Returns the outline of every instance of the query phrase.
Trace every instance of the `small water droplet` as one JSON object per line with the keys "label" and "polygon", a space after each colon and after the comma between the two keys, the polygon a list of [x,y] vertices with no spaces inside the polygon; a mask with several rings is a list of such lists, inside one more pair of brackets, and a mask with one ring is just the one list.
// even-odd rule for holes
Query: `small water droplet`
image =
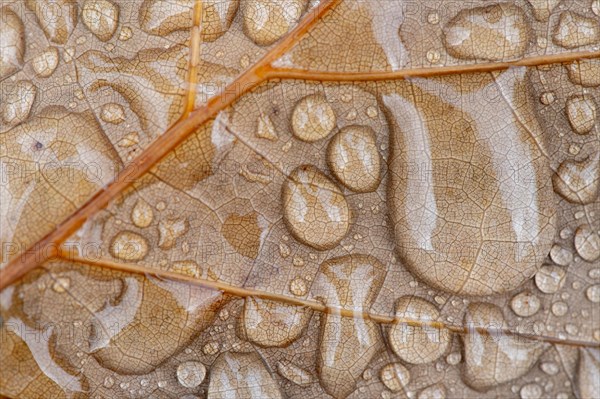
{"label": "small water droplet", "polygon": [[560,317],[565,315],[568,311],[568,305],[564,302],[556,302],[552,304],[551,310],[554,315]]}
{"label": "small water droplet", "polygon": [[308,289],[305,280],[300,277],[295,277],[290,283],[290,291],[293,295],[298,296],[302,296],[306,295]]}
{"label": "small water droplet", "polygon": [[177,368],[177,378],[179,383],[183,386],[187,388],[195,388],[199,386],[204,380],[206,375],[206,367],[202,363],[193,361],[189,361],[181,364]]}

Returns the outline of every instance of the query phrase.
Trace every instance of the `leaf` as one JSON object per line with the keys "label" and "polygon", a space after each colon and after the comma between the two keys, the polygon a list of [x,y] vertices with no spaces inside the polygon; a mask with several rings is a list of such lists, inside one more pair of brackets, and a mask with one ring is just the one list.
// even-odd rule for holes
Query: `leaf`
{"label": "leaf", "polygon": [[315,397],[567,397],[595,392],[589,382],[598,378],[593,359],[599,345],[598,159],[598,7],[597,3],[520,0],[512,3],[419,1],[409,2],[218,0],[11,1],[2,6],[0,85],[2,268],[0,272],[0,394],[12,397]]}

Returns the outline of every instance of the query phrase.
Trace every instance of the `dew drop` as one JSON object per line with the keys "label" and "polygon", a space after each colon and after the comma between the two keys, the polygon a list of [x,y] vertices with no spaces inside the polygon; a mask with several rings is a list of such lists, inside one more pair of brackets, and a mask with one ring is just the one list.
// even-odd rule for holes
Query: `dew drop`
{"label": "dew drop", "polygon": [[450,365],[457,365],[461,362],[462,358],[462,356],[460,352],[451,352],[446,358],[446,362]]}
{"label": "dew drop", "polygon": [[524,317],[529,317],[533,315],[539,311],[541,304],[539,298],[530,292],[524,291],[514,296],[510,302],[512,310],[519,316]]}
{"label": "dew drop", "polygon": [[559,301],[552,304],[551,310],[554,315],[560,317],[564,316],[568,311],[568,305],[564,302]]}
{"label": "dew drop", "polygon": [[268,115],[262,115],[258,117],[257,125],[256,136],[263,139],[274,141],[278,139],[278,136],[276,132],[275,128],[271,119]]}
{"label": "dew drop", "polygon": [[107,376],[104,380],[103,385],[107,388],[111,388],[113,387],[115,382],[113,378],[111,376]]}
{"label": "dew drop", "polygon": [[324,138],[330,134],[336,126],[336,117],[334,112],[327,100],[322,94],[315,94],[305,97],[296,104],[292,116],[292,128],[295,136],[299,139],[306,142],[313,142]]}
{"label": "dew drop", "polygon": [[183,386],[187,388],[195,388],[199,386],[204,380],[206,375],[206,368],[203,363],[192,361],[188,361],[180,364],[177,368],[177,378],[179,383]]}
{"label": "dew drop", "polygon": [[554,244],[551,249],[550,256],[553,262],[561,266],[566,266],[570,264],[573,260],[573,256],[571,252],[557,244]]}
{"label": "dew drop", "polygon": [[113,103],[109,103],[102,106],[100,116],[102,120],[108,123],[115,124],[120,124],[125,121],[125,112],[124,108],[119,104]]}
{"label": "dew drop", "polygon": [[111,2],[107,0],[88,0],[83,4],[82,15],[82,20],[86,27],[100,40],[105,42],[111,39],[117,28],[119,20],[119,8]]}
{"label": "dew drop", "polygon": [[587,204],[592,202],[598,197],[598,193],[600,189],[600,163],[599,165],[600,156],[590,157],[582,161],[576,161],[568,159],[562,162],[552,178],[554,190],[564,198],[570,202],[578,204]]}
{"label": "dew drop", "polygon": [[596,284],[591,286],[587,288],[586,292],[586,296],[591,302],[596,303],[600,303],[600,285]]}
{"label": "dew drop", "polygon": [[134,225],[140,228],[144,228],[149,226],[153,221],[154,217],[154,213],[152,208],[147,202],[141,199],[136,202],[131,214],[131,219]]}
{"label": "dew drop", "polygon": [[520,398],[523,399],[538,399],[542,398],[543,393],[543,389],[538,385],[534,383],[530,383],[532,384],[527,384],[522,387],[520,391]]}
{"label": "dew drop", "polygon": [[69,290],[71,281],[70,278],[66,277],[59,277],[57,278],[56,278],[52,286],[53,291],[57,292],[58,293],[63,293]]}
{"label": "dew drop", "polygon": [[0,104],[1,117],[7,125],[14,126],[23,122],[28,118],[37,95],[37,87],[30,81],[26,80],[22,80],[8,86],[8,91]]}
{"label": "dew drop", "polygon": [[540,366],[541,370],[548,375],[552,376],[558,374],[559,370],[559,367],[556,363],[552,362],[542,362]]}
{"label": "dew drop", "polygon": [[128,261],[135,261],[143,259],[148,252],[149,248],[147,240],[142,236],[136,233],[128,231],[124,231],[117,234],[111,241],[110,250],[111,254],[116,258]]}
{"label": "dew drop", "polygon": [[17,14],[7,8],[2,8],[0,17],[2,21],[0,25],[0,37],[2,37],[0,44],[0,81],[11,75],[19,70],[23,63],[23,59],[25,52],[25,41],[24,26],[22,21]]}
{"label": "dew drop", "polygon": [[290,282],[290,286],[289,288],[291,293],[296,296],[303,296],[307,294],[307,290],[308,290],[305,280],[300,277],[296,277]]}
{"label": "dew drop", "polygon": [[600,26],[596,20],[592,18],[588,18],[576,13],[569,11],[561,13],[558,24],[554,32],[553,39],[554,43],[565,48],[572,49],[587,45],[596,44],[600,39]]}
{"label": "dew drop", "polygon": [[57,47],[49,47],[41,53],[35,56],[32,60],[32,67],[35,73],[40,77],[46,78],[52,75],[56,69],[58,65],[59,61],[59,53]]}
{"label": "dew drop", "polygon": [[203,346],[202,350],[205,355],[214,355],[218,353],[220,348],[220,347],[219,343],[213,341],[208,343]]}
{"label": "dew drop", "polygon": [[437,384],[426,388],[419,392],[416,399],[446,399],[446,390],[444,386],[440,384]]}
{"label": "dew drop", "polygon": [[382,368],[380,372],[380,378],[383,383],[390,391],[394,392],[398,392],[402,390],[408,384],[410,380],[410,372],[402,364],[398,363],[390,363]]}
{"label": "dew drop", "polygon": [[555,94],[552,92],[544,92],[540,97],[540,102],[545,105],[549,105],[555,102]]}
{"label": "dew drop", "polygon": [[566,272],[563,268],[556,266],[544,266],[535,274],[535,282],[537,287],[544,293],[550,294],[555,293],[563,286],[566,278]]}
{"label": "dew drop", "polygon": [[589,225],[586,224],[579,227],[575,232],[574,243],[577,253],[585,260],[589,262],[593,262],[600,258],[600,235]]}
{"label": "dew drop", "polygon": [[574,131],[579,134],[583,135],[589,133],[593,128],[596,122],[597,114],[596,106],[593,99],[589,96],[577,95],[572,97],[567,101],[566,108],[568,119]]}

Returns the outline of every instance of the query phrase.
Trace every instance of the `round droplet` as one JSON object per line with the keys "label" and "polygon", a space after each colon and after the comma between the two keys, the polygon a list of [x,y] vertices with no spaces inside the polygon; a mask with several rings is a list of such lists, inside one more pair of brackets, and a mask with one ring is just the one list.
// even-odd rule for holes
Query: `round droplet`
{"label": "round droplet", "polygon": [[554,315],[560,317],[564,316],[568,311],[568,306],[566,303],[562,302],[559,301],[552,304],[551,310]]}
{"label": "round droplet", "polygon": [[556,363],[552,362],[542,362],[540,366],[541,370],[548,375],[554,375],[558,374],[559,370],[560,370],[558,365]]}
{"label": "round droplet", "polygon": [[379,186],[381,179],[381,158],[378,151],[376,142],[375,133],[371,128],[364,126],[355,126],[344,127],[339,133],[335,135],[328,146],[327,159],[329,167],[336,178],[345,186],[351,190],[363,193],[375,191]]}
{"label": "round droplet", "polygon": [[296,104],[292,116],[292,128],[295,136],[299,139],[308,142],[313,142],[324,138],[330,134],[336,126],[336,117],[332,108],[323,95],[319,94],[315,94],[305,97]]}
{"label": "round droplet", "polygon": [[380,372],[380,378],[383,383],[390,391],[394,392],[398,392],[402,390],[408,384],[410,380],[410,373],[408,369],[399,363],[390,363],[382,368]]}
{"label": "round droplet", "polygon": [[586,295],[589,300],[594,303],[600,303],[600,285],[593,285],[589,287],[588,287],[586,291]]}
{"label": "round droplet", "polygon": [[421,327],[411,326],[410,323],[415,321],[434,322],[438,320],[439,316],[439,311],[434,305],[424,299],[412,296],[406,296],[399,299],[396,305],[396,322],[389,331],[389,339],[390,345],[395,353],[404,361],[414,364],[424,364],[432,362],[444,354],[449,346],[451,339],[450,331],[444,328],[425,326]]}
{"label": "round droplet", "polygon": [[152,208],[147,202],[141,199],[136,202],[131,214],[131,219],[134,225],[140,228],[144,228],[149,226],[153,221],[154,217],[154,213]]}
{"label": "round droplet", "polygon": [[111,388],[113,387],[115,382],[113,378],[111,376],[107,376],[104,380],[103,385],[107,388]]}
{"label": "round droplet", "polygon": [[308,290],[305,280],[299,277],[295,277],[290,283],[290,291],[293,295],[298,296],[303,296],[307,294],[307,290]]}
{"label": "round droplet", "polygon": [[78,5],[76,0],[25,0],[25,4],[29,10],[33,11],[41,28],[50,41],[62,45],[66,44],[70,36],[75,29],[77,24],[78,10]]}
{"label": "round droplet", "polygon": [[3,100],[0,104],[1,116],[5,123],[11,126],[15,126],[25,121],[28,117],[37,95],[37,87],[30,81],[26,80],[22,80],[12,85],[8,85],[8,92]]}
{"label": "round droplet", "polygon": [[244,33],[258,45],[265,46],[272,44],[283,36],[296,25],[307,5],[307,0],[288,0],[284,2],[276,2],[269,0],[244,0],[242,3],[243,21]]}
{"label": "round droplet", "polygon": [[119,34],[119,40],[123,41],[127,41],[133,37],[133,31],[130,27],[126,26],[124,26],[121,30]]}
{"label": "round droplet", "polygon": [[598,196],[600,189],[600,156],[593,157],[591,155],[589,158],[581,161],[577,161],[568,159],[562,162],[553,176],[552,179],[554,190],[564,198],[570,202],[584,205],[593,202]]}
{"label": "round droplet", "polygon": [[457,365],[461,362],[462,358],[462,356],[460,352],[451,352],[446,358],[446,362],[450,365]]}
{"label": "round droplet", "polygon": [[142,236],[136,233],[127,231],[124,231],[117,234],[111,241],[110,250],[111,254],[116,258],[128,261],[137,261],[143,259],[146,255],[149,249],[147,240]]}
{"label": "round droplet", "polygon": [[525,53],[529,40],[530,29],[526,16],[520,8],[507,2],[483,7],[478,7],[461,11],[449,22],[444,31],[444,39],[447,50],[454,57],[464,59],[481,59],[493,61],[498,61],[522,57]]}
{"label": "round droplet", "polygon": [[350,208],[344,196],[337,186],[327,177],[315,167],[310,165],[304,165],[295,169],[283,185],[282,198],[284,213],[284,219],[293,236],[303,243],[319,250],[329,249],[338,245],[348,232],[350,227]]}
{"label": "round droplet", "polygon": [[539,298],[530,292],[524,291],[514,296],[510,302],[512,310],[519,316],[524,317],[529,317],[533,315],[539,311],[541,304]]}
{"label": "round droplet", "polygon": [[440,18],[438,13],[436,12],[431,12],[427,15],[427,19],[428,23],[433,24],[437,24],[440,22]]}
{"label": "round droplet", "polygon": [[591,226],[586,224],[579,227],[576,231],[574,239],[574,243],[577,253],[585,260],[589,262],[593,262],[600,258],[600,236]]}
{"label": "round droplet", "polygon": [[587,134],[592,130],[596,122],[597,114],[595,102],[590,96],[577,95],[572,97],[567,101],[566,108],[568,119],[574,131],[579,134]]}
{"label": "round droplet", "polygon": [[556,266],[544,266],[535,274],[535,282],[537,287],[544,293],[550,294],[555,293],[564,285],[566,276],[566,272],[563,268]]}
{"label": "round droplet", "polygon": [[426,57],[429,62],[429,63],[434,64],[438,63],[440,61],[441,55],[439,51],[435,50],[429,50],[426,55]]}
{"label": "round droplet", "polygon": [[374,118],[378,116],[378,111],[376,107],[370,106],[369,105],[366,112],[368,117],[369,116],[370,118]]}
{"label": "round droplet", "polygon": [[206,375],[206,367],[202,363],[193,361],[189,361],[180,364],[177,368],[177,378],[179,383],[183,386],[187,388],[195,388],[199,386],[204,380]]}
{"label": "round droplet", "polygon": [[561,266],[565,266],[569,265],[572,261],[573,257],[572,253],[568,250],[557,244],[554,244],[551,249],[550,256],[553,262]]}
{"label": "round droplet", "polygon": [[553,39],[554,43],[565,48],[572,49],[587,45],[596,44],[600,39],[600,24],[593,18],[589,18],[579,14],[569,11],[561,13],[558,24],[554,32]]}
{"label": "round droplet", "polygon": [[213,341],[208,343],[203,346],[202,350],[204,354],[209,355],[214,355],[218,353],[220,347],[219,343]]}
{"label": "round droplet", "polygon": [[56,278],[52,286],[53,291],[57,292],[58,293],[63,293],[69,290],[71,281],[70,278],[66,277],[59,277],[57,278]]}
{"label": "round droplet", "polygon": [[588,276],[592,279],[600,279],[600,268],[589,269]]}
{"label": "round droplet", "polygon": [[82,21],[91,32],[102,41],[106,42],[111,39],[115,32],[119,21],[119,8],[111,2],[107,0],[88,0],[83,4],[82,17]]}
{"label": "round droplet", "polygon": [[424,389],[417,395],[417,399],[446,399],[446,390],[444,386],[440,384],[435,385],[431,386]]}
{"label": "round droplet", "polygon": [[115,124],[119,124],[125,121],[125,112],[124,108],[119,104],[113,103],[109,103],[102,106],[101,113],[101,119],[108,123]]}
{"label": "round droplet", "polygon": [[543,389],[538,385],[534,383],[530,383],[532,384],[527,384],[522,387],[520,391],[520,398],[523,399],[538,399],[542,398],[543,393]]}
{"label": "round droplet", "polygon": [[540,102],[545,105],[549,105],[555,102],[555,96],[553,92],[544,92],[540,97]]}
{"label": "round droplet", "polygon": [[35,56],[32,60],[32,67],[37,75],[45,78],[51,76],[57,68],[59,61],[59,55],[57,47],[49,47],[41,53]]}
{"label": "round droplet", "polygon": [[567,66],[569,78],[574,84],[581,85],[585,87],[595,87],[600,85],[600,59],[596,58],[597,59],[585,59],[573,62]]}

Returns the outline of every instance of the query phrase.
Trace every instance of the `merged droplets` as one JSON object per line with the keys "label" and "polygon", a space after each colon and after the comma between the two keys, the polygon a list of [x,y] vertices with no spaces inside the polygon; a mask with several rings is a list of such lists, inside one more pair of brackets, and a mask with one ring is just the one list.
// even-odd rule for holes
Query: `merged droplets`
{"label": "merged droplets", "polygon": [[17,14],[7,8],[0,8],[0,18],[2,18],[2,24],[0,24],[0,36],[2,39],[0,42],[0,80],[14,73],[20,69],[22,65],[25,52],[25,43],[24,26],[21,20]]}
{"label": "merged droplets", "polygon": [[600,258],[600,235],[589,225],[586,224],[579,227],[576,231],[574,238],[574,243],[577,253],[585,260],[589,262],[593,262]]}
{"label": "merged droplets", "polygon": [[136,233],[128,231],[124,231],[117,234],[112,240],[110,246],[110,253],[116,258],[127,261],[138,261],[142,259],[147,255],[149,248],[147,240],[142,236]]}
{"label": "merged droplets", "polygon": [[335,177],[345,186],[351,190],[362,193],[369,192],[376,190],[380,183],[381,179],[381,159],[376,142],[375,133],[371,128],[364,126],[350,126],[344,128],[332,138],[328,147],[327,156],[328,165]]}
{"label": "merged droplets", "polygon": [[307,5],[307,0],[288,0],[277,2],[269,0],[246,0],[242,2],[243,24],[245,34],[257,44],[263,46],[270,45],[282,37],[296,25],[304,11]]}
{"label": "merged droplets", "polygon": [[553,41],[558,45],[570,49],[576,48],[597,43],[600,39],[600,25],[596,19],[587,17],[570,11],[566,11],[561,14],[553,36]]}
{"label": "merged droplets", "polygon": [[119,21],[119,10],[118,6],[108,0],[86,0],[83,6],[82,13],[82,21],[91,32],[100,40],[105,42],[111,39],[116,31]]}
{"label": "merged droplets", "polygon": [[390,391],[395,392],[399,392],[410,383],[410,372],[406,367],[399,363],[390,363],[382,368],[380,372],[380,378],[382,382]]}
{"label": "merged droplets", "polygon": [[296,104],[292,116],[292,127],[294,135],[300,140],[307,142],[313,142],[327,137],[333,130],[336,126],[337,121],[336,116],[331,106],[323,95],[319,94],[316,94],[305,97]]}
{"label": "merged droplets", "polygon": [[529,317],[537,313],[541,306],[541,302],[537,296],[528,291],[525,291],[518,294],[513,297],[510,303],[511,308],[518,316],[525,317]]}
{"label": "merged droplets", "polygon": [[206,374],[206,367],[202,363],[194,361],[189,361],[180,364],[177,368],[177,378],[179,383],[183,386],[187,388],[195,388],[199,386],[204,381]]}
{"label": "merged droplets", "polygon": [[339,244],[349,231],[351,214],[349,206],[341,191],[331,180],[315,167],[310,165],[305,165],[297,168],[292,172],[283,186],[282,195],[284,218],[289,229],[294,237],[303,243],[319,250],[329,249]]}
{"label": "merged droplets", "polygon": [[56,47],[51,46],[46,49],[42,52],[34,57],[32,61],[32,67],[36,74],[40,77],[46,78],[51,76],[57,68],[59,61],[59,53]]}
{"label": "merged droplets", "polygon": [[451,342],[451,334],[449,330],[444,328],[431,326],[412,326],[411,323],[422,321],[426,323],[438,321],[439,317],[439,311],[434,305],[427,301],[418,297],[406,296],[399,299],[396,305],[396,322],[391,328],[389,332],[389,342],[392,349],[401,359],[409,363],[416,364],[423,364],[433,362],[446,352]]}
{"label": "merged droplets", "polygon": [[276,382],[258,354],[254,352],[250,353],[237,353],[225,352],[218,357],[211,368],[210,379],[208,390],[207,399],[225,399],[230,398],[263,399],[267,398],[272,399],[281,399],[283,396]]}
{"label": "merged droplets", "polygon": [[454,57],[464,59],[481,59],[495,61],[518,58],[524,55],[530,39],[530,27],[526,16],[520,8],[508,3],[504,3],[469,9],[461,11],[449,22],[444,31],[444,40],[447,51]]}
{"label": "merged droplets", "polygon": [[[469,306],[465,315],[465,325],[473,332],[463,337],[465,359],[463,374],[463,379],[466,384],[478,390],[486,390],[497,385],[513,380],[527,373],[537,361],[539,357],[547,348],[547,344],[519,337],[502,334],[494,331],[507,327],[501,309],[495,305],[484,303],[474,303]],[[490,335],[478,333],[476,328],[490,329]]]}
{"label": "merged droplets", "polygon": [[8,86],[8,92],[3,100],[0,104],[0,114],[4,122],[10,126],[15,126],[25,121],[29,115],[37,94],[37,87],[30,81],[26,80],[22,80],[12,85]]}
{"label": "merged droplets", "polygon": [[252,297],[248,297],[245,301],[244,308],[239,326],[240,330],[240,335],[246,339],[260,346],[267,347],[285,347],[289,345],[303,333],[312,315],[312,310],[307,308],[300,307]]}
{"label": "merged droplets", "polygon": [[568,159],[562,162],[553,176],[552,181],[555,191],[570,202],[584,205],[593,202],[598,196],[600,189],[600,154],[595,155],[581,161],[572,160]]}
{"label": "merged droplets", "polygon": [[558,292],[563,286],[565,282],[566,278],[566,273],[565,269],[557,266],[544,266],[535,274],[535,283],[539,290],[544,293],[548,294],[552,294]]}
{"label": "merged droplets", "polygon": [[314,285],[313,294],[323,298],[329,311],[322,316],[320,344],[317,353],[317,367],[322,385],[325,391],[336,398],[345,398],[356,389],[356,384],[362,374],[375,354],[382,349],[383,344],[379,326],[370,319],[346,317],[341,316],[339,309],[341,308],[359,313],[369,310],[383,284],[386,268],[375,258],[359,254],[330,259],[322,264]]}
{"label": "merged droplets", "polygon": [[578,95],[572,97],[567,101],[566,110],[569,121],[574,131],[579,134],[587,134],[592,130],[596,122],[597,115],[596,106],[593,99],[589,96]]}

